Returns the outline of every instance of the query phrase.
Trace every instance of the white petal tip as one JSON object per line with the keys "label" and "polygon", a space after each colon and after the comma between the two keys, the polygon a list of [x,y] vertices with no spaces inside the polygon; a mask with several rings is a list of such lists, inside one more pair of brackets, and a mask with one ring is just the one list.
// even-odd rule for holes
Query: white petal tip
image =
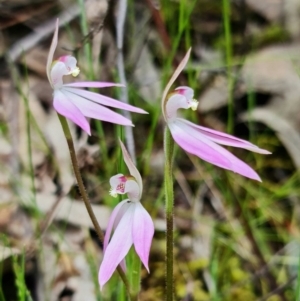
{"label": "white petal tip", "polygon": [[148,273],[150,273],[149,267],[145,265],[144,265]]}
{"label": "white petal tip", "polygon": [[257,182],[262,182],[261,178],[259,177],[254,179],[255,180],[259,181]]}
{"label": "white petal tip", "polygon": [[101,281],[99,281],[100,291],[102,291],[105,284],[106,284],[107,280],[105,282]]}
{"label": "white petal tip", "polygon": [[249,178],[253,180],[255,180],[259,182],[262,182],[261,178],[257,175],[255,176],[251,177],[253,176],[249,177]]}
{"label": "white petal tip", "polygon": [[262,152],[260,153],[263,154],[269,155],[273,153],[272,152],[265,150]]}
{"label": "white petal tip", "polygon": [[91,130],[89,129],[83,129],[90,137],[91,135]]}

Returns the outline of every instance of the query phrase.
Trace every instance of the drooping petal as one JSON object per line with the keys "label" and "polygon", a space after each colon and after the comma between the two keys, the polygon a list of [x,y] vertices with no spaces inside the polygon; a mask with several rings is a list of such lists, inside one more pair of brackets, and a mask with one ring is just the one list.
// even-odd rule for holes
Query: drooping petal
{"label": "drooping petal", "polygon": [[54,89],[58,89],[62,87],[63,85],[63,76],[69,74],[65,64],[61,62],[57,61],[55,61],[52,66],[51,69],[50,74],[52,86]]}
{"label": "drooping petal", "polygon": [[[169,126],[172,136],[178,145],[182,147],[186,151],[197,156],[206,161],[213,164],[226,169],[231,169],[231,163],[226,157],[220,156],[220,154],[214,150],[212,146],[213,142],[208,141],[199,134],[199,137],[196,138],[192,136],[178,125],[177,122],[171,122]],[[208,144],[205,143],[208,142]]]}
{"label": "drooping petal", "polygon": [[120,139],[119,139],[121,147],[124,160],[129,170],[131,175],[134,177],[138,184],[140,188],[139,198],[139,200],[142,194],[143,186],[141,175],[134,164],[131,159],[124,145]]}
{"label": "drooping petal", "polygon": [[107,228],[105,234],[103,245],[103,251],[105,252],[107,246],[109,242],[110,237],[115,224],[115,220],[119,212],[122,207],[128,200],[123,200],[116,206],[112,212],[108,222]]}
{"label": "drooping petal", "polygon": [[136,251],[148,272],[149,272],[148,262],[150,249],[152,240],[154,233],[154,225],[152,220],[149,214],[139,202],[135,203],[136,208],[134,213],[133,222],[132,232],[133,242]]}
{"label": "drooping petal", "polygon": [[59,90],[54,90],[54,98],[53,105],[56,111],[60,114],[71,120],[80,127],[86,132],[90,135],[90,126],[88,122],[79,109]]}
{"label": "drooping petal", "polygon": [[114,99],[100,94],[84,90],[69,87],[69,85],[64,85],[64,89],[68,91],[76,94],[93,101],[99,103],[99,104],[112,107],[129,111],[144,114],[148,114],[147,112],[142,109],[133,106]]}
{"label": "drooping petal", "polygon": [[102,263],[101,264],[98,276],[100,287],[102,288],[104,284],[108,281],[115,270],[119,264],[124,258],[128,252],[133,242],[132,237],[131,228],[132,230],[133,217],[135,209],[134,203],[130,205],[127,210],[123,216],[115,230],[114,234],[105,251]]}
{"label": "drooping petal", "polygon": [[54,35],[53,36],[53,37],[50,48],[48,55],[46,69],[48,80],[53,88],[51,78],[50,76],[51,66],[53,59],[54,53],[57,46],[58,36],[59,19],[56,20]]}
{"label": "drooping petal", "polygon": [[167,99],[166,98],[169,91],[172,85],[175,81],[179,75],[186,65],[189,59],[191,51],[191,48],[190,48],[181,62],[173,74],[171,78],[165,88],[163,92],[161,104],[162,106],[162,111],[165,119],[166,121],[166,112],[165,114],[166,103]]}
{"label": "drooping petal", "polygon": [[252,168],[225,149],[209,139],[191,126],[185,123],[182,123],[180,119],[178,119],[174,122],[168,124],[172,135],[177,144],[179,145],[186,151],[197,156],[202,159],[210,163],[225,169],[231,170],[244,176],[256,180],[261,181],[259,176]]}
{"label": "drooping petal", "polygon": [[[129,207],[133,205],[133,203],[128,199],[125,200],[121,202],[122,204],[121,208],[119,209],[117,214],[116,214],[113,226],[113,229],[115,229],[118,225],[120,221],[123,217],[124,213],[125,214]],[[123,258],[119,264],[124,272],[126,272],[126,262],[125,257],[124,260]]]}
{"label": "drooping petal", "polygon": [[128,199],[125,199],[123,205],[120,209],[118,213],[115,218],[115,223],[114,221],[113,229],[115,229],[118,225],[120,221],[123,217],[123,216],[127,211],[130,206],[132,206],[133,203]]}
{"label": "drooping petal", "polygon": [[231,146],[246,149],[257,153],[264,154],[270,154],[270,152],[266,150],[262,149],[251,143],[245,140],[237,138],[231,135],[214,130],[204,127],[200,126],[181,118],[177,118],[183,123],[184,123],[198,131],[200,133],[206,136],[210,140],[223,145]]}
{"label": "drooping petal", "polygon": [[64,85],[64,86],[69,87],[87,88],[97,88],[110,87],[115,86],[120,87],[124,87],[124,85],[123,84],[107,82],[76,82],[72,83],[69,83]]}
{"label": "drooping petal", "polygon": [[88,99],[82,97],[76,94],[72,93],[65,89],[62,89],[63,92],[72,103],[76,105],[77,108],[81,111],[84,116],[96,119],[113,123],[118,124],[129,126],[133,126],[132,122],[128,119],[121,115],[105,107],[88,100]]}

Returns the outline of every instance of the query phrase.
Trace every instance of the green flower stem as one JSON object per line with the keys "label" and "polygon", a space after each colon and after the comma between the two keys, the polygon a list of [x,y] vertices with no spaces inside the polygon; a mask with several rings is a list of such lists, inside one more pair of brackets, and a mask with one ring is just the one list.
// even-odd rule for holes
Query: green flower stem
{"label": "green flower stem", "polygon": [[228,78],[228,115],[227,132],[232,134],[233,130],[234,107],[233,99],[234,79],[232,73],[232,39],[231,34],[230,17],[231,13],[230,0],[222,0],[223,14],[223,22],[225,38],[225,44],[226,62]]}
{"label": "green flower stem", "polygon": [[[62,126],[63,131],[66,138],[69,149],[71,159],[75,176],[77,181],[78,186],[81,196],[89,215],[91,219],[96,232],[102,244],[103,244],[104,238],[103,232],[101,228],[93,211],[90,201],[86,192],[80,172],[76,156],[76,154],[72,137],[66,118],[62,115],[58,114],[59,119]],[[127,292],[130,297],[129,299],[133,301],[137,299],[132,298],[132,294],[130,289],[130,285],[126,276],[120,266],[118,265],[117,270],[126,288]]]}
{"label": "green flower stem", "polygon": [[141,273],[141,261],[136,252],[134,248],[131,248],[130,253],[131,263],[130,270],[131,272],[130,277],[130,281],[132,292],[132,297],[135,299],[133,300],[138,300],[138,296],[140,291]]}
{"label": "green flower stem", "polygon": [[165,188],[165,194],[166,202],[165,206],[166,216],[166,301],[173,301],[174,288],[173,269],[173,215],[174,199],[173,184],[172,165],[174,149],[174,142],[169,129],[168,126],[165,131],[164,143],[165,159],[165,168],[164,172]]}

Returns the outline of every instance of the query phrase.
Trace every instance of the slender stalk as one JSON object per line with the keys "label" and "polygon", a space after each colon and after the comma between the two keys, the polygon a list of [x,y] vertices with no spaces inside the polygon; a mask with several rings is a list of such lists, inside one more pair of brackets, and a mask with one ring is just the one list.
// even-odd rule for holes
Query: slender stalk
{"label": "slender stalk", "polygon": [[[117,66],[118,74],[121,84],[125,85],[121,89],[120,100],[125,103],[129,104],[128,94],[127,81],[125,73],[124,59],[123,50],[124,30],[126,17],[127,13],[127,0],[119,0],[118,12],[116,20],[117,38],[117,46],[118,50],[117,59]],[[132,127],[125,127],[124,129],[125,133],[126,145],[133,162],[136,166],[135,143]],[[127,119],[132,120],[130,111],[123,110],[122,113]]]}
{"label": "slender stalk", "polygon": [[231,12],[230,7],[230,0],[222,0],[223,8],[223,20],[225,39],[226,64],[227,68],[228,77],[228,115],[227,132],[232,133],[233,129],[233,114],[234,112],[233,95],[234,79],[232,75],[232,40],[231,35],[230,16]]}
{"label": "slender stalk", "polygon": [[90,202],[84,186],[83,182],[78,165],[76,154],[72,137],[66,118],[59,114],[58,115],[59,119],[61,123],[67,142],[69,149],[70,154],[74,172],[77,182],[80,193],[93,224],[96,232],[101,242],[102,244],[104,240],[104,236],[101,228],[98,222],[94,213]]}
{"label": "slender stalk", "polygon": [[131,264],[130,265],[130,281],[132,292],[132,296],[136,299],[134,300],[138,300],[138,296],[140,291],[141,275],[141,261],[134,248],[131,248],[130,253]]}
{"label": "slender stalk", "polygon": [[295,299],[296,301],[300,301],[300,257],[299,255],[298,266],[298,270],[297,279],[296,286],[295,295]]}
{"label": "slender stalk", "polygon": [[[128,94],[127,83],[125,72],[123,48],[125,21],[127,13],[127,0],[119,0],[118,12],[116,20],[117,38],[117,46],[118,50],[117,59],[117,68],[120,81],[125,87],[121,89],[120,100],[123,102],[129,104]],[[139,300],[141,267],[141,262],[135,251],[136,250],[130,250],[131,260],[130,274],[131,294],[132,300]],[[132,127],[125,127],[124,130],[127,148],[134,164],[136,165],[135,142]],[[129,111],[123,111],[122,113],[127,119],[132,120],[131,115]]]}
{"label": "slender stalk", "polygon": [[[94,120],[99,138],[99,145],[101,150],[101,154],[104,162],[108,162],[108,153],[105,141],[105,136],[103,126],[101,121],[98,120]],[[96,79],[93,61],[92,51],[90,42],[86,42],[88,43],[84,43],[84,55],[86,58],[88,67],[87,71],[89,78],[89,79],[94,80]],[[81,17],[80,21],[81,29],[83,33],[84,37],[84,39],[90,35],[91,33],[89,30],[88,26],[84,0],[78,0],[81,12]],[[107,175],[107,171],[105,167],[105,172]],[[95,89],[91,89],[91,90],[95,92]]]}
{"label": "slender stalk", "polygon": [[[101,243],[103,243],[104,239],[103,231],[102,230],[93,211],[90,201],[86,192],[80,172],[76,156],[76,154],[72,137],[66,118],[62,115],[58,114],[59,119],[62,126],[63,131],[66,138],[69,149],[70,154],[74,172],[82,199],[84,202],[86,208],[91,219],[96,232]],[[130,300],[134,301],[135,299],[132,298],[131,295],[130,285],[126,276],[120,266],[118,265],[117,270],[126,288],[127,292],[130,297]]]}
{"label": "slender stalk", "polygon": [[166,218],[166,301],[173,301],[174,286],[173,271],[173,219],[174,201],[173,184],[172,165],[174,149],[174,142],[169,129],[168,126],[165,131],[164,143],[165,157],[165,169],[164,173],[165,187],[165,196],[166,202],[165,206]]}
{"label": "slender stalk", "polygon": [[[84,53],[86,57],[88,66],[88,70],[90,77],[90,78],[94,79],[95,77],[93,65],[93,60],[91,51],[91,47],[90,43],[85,43],[84,46]],[[85,7],[84,0],[78,0],[79,6],[80,6],[81,16],[80,20],[81,22],[81,28],[84,35],[87,36],[89,35],[89,30],[87,22],[86,11]]]}

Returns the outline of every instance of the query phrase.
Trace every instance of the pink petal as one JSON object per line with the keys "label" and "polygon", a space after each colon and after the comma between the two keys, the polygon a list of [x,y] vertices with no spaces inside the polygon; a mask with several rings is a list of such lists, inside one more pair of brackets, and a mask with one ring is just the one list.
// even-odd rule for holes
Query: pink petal
{"label": "pink petal", "polygon": [[56,111],[60,114],[71,120],[80,127],[86,132],[90,135],[90,127],[88,122],[86,119],[77,107],[59,90],[54,90],[54,98],[53,105]]}
{"label": "pink petal", "polygon": [[175,81],[186,65],[188,61],[190,56],[191,48],[190,48],[181,62],[173,74],[171,78],[165,88],[163,92],[161,104],[162,106],[162,111],[165,118],[166,121],[166,115],[165,111],[166,99],[168,93],[172,85]]}
{"label": "pink petal", "polygon": [[148,262],[150,249],[152,240],[154,233],[154,225],[152,220],[149,214],[139,202],[135,203],[136,208],[134,214],[133,221],[132,234],[134,246],[136,251],[148,272],[149,272]]}
{"label": "pink petal", "polygon": [[113,236],[106,249],[103,260],[101,264],[98,276],[99,282],[101,289],[105,283],[109,280],[111,276],[119,264],[124,258],[128,252],[132,244],[132,235],[131,231],[135,207],[132,203],[131,205],[125,213],[119,223],[113,235]]}
{"label": "pink petal", "polygon": [[252,168],[242,161],[233,155],[225,149],[214,142],[210,140],[204,135],[198,131],[188,124],[181,122],[181,119],[176,119],[176,121],[169,124],[170,129],[173,137],[177,144],[179,145],[186,151],[197,156],[202,159],[210,163],[225,169],[231,170],[244,176],[256,180],[261,181],[259,176]]}
{"label": "pink petal", "polygon": [[194,124],[184,119],[178,118],[180,121],[192,127],[212,141],[213,141],[220,144],[225,145],[242,148],[255,152],[262,154],[270,154],[270,152],[266,150],[262,149],[251,143],[245,140],[240,139],[228,134],[217,131],[204,127]]}
{"label": "pink petal", "polygon": [[50,48],[48,55],[46,67],[47,76],[50,83],[52,86],[52,83],[50,75],[51,65],[53,60],[53,56],[56,48],[57,46],[58,37],[58,33],[59,19],[57,19],[56,22],[55,29],[53,37]]}
{"label": "pink petal", "polygon": [[70,92],[66,89],[62,89],[63,92],[73,104],[75,104],[77,108],[81,111],[84,116],[100,120],[118,124],[129,126],[133,126],[132,122],[128,119],[121,115],[105,107],[95,103],[89,100],[71,92]]}
{"label": "pink petal", "polygon": [[100,94],[84,90],[73,88],[68,88],[69,86],[64,84],[65,90],[76,94],[103,105],[112,107],[129,111],[135,112],[137,113],[148,114],[147,112],[139,108],[133,106],[114,99]]}
{"label": "pink petal", "polygon": [[107,228],[105,234],[103,245],[103,251],[105,252],[107,246],[111,235],[111,233],[115,224],[116,227],[115,220],[121,208],[124,204],[125,203],[129,201],[127,200],[123,200],[116,206],[112,212],[111,216],[110,216]]}
{"label": "pink petal", "polygon": [[207,141],[204,135],[199,134],[199,137],[196,138],[190,135],[190,133],[181,128],[182,127],[173,121],[169,126],[172,136],[178,145],[188,152],[195,155],[208,162],[223,168],[227,169],[231,169],[231,162],[227,158],[222,156],[217,152],[216,152],[212,146],[213,142]]}
{"label": "pink petal", "polygon": [[122,84],[106,82],[75,82],[73,83],[65,84],[66,87],[78,87],[85,88],[83,87],[90,88],[99,88],[115,86],[120,87],[124,87],[124,85]]}
{"label": "pink petal", "polygon": [[142,195],[143,185],[141,176],[139,172],[134,164],[131,159],[124,145],[120,139],[119,140],[121,146],[123,157],[124,160],[129,170],[131,176],[132,175],[134,177],[138,184],[140,189],[140,196]]}

